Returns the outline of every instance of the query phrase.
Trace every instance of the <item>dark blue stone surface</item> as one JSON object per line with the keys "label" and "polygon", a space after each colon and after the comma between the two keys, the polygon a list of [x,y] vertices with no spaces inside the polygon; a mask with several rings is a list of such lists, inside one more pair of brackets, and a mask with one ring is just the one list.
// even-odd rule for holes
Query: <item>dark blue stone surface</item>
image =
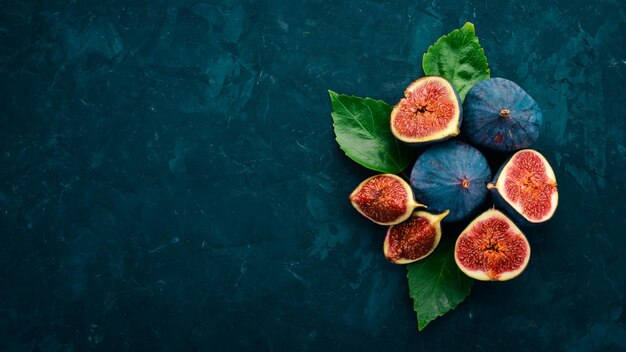
{"label": "dark blue stone surface", "polygon": [[[4,0],[0,10],[0,351],[88,351],[341,350],[440,351],[556,350],[607,351],[626,350],[626,264],[625,139],[626,15],[623,1],[404,1],[200,1],[194,0],[28,1]],[[475,283],[470,297],[452,312],[435,321],[419,334],[408,295],[405,268],[387,263],[381,253],[384,228],[366,222],[348,205],[347,194],[370,173],[344,156],[334,142],[327,89],[396,102],[409,82],[421,74],[421,55],[438,37],[468,21],[474,22],[494,75],[509,78],[524,87],[542,107],[545,121],[537,147],[552,162],[559,181],[561,203],[552,223],[526,231],[534,253],[524,275],[507,283]]]}

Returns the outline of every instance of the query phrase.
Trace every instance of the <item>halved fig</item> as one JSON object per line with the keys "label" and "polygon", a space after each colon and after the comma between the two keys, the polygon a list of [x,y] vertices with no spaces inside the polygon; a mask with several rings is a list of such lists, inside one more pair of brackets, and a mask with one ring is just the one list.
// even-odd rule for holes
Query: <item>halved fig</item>
{"label": "halved fig", "polygon": [[362,182],[350,195],[349,199],[356,210],[369,219],[378,224],[385,225],[392,225],[400,223],[408,218],[416,207],[425,207],[424,205],[417,203],[414,199],[413,191],[406,181],[396,175],[390,174],[380,174],[371,177]]}
{"label": "halved fig", "polygon": [[391,131],[396,138],[408,144],[417,145],[444,140],[459,134],[462,120],[462,105],[455,89],[445,78],[436,76],[428,76],[417,79],[405,89],[404,98],[399,101],[392,110],[390,118]]}
{"label": "halved fig", "polygon": [[496,175],[493,182],[488,184],[487,188],[491,190],[496,204],[506,210],[520,225],[530,225],[544,222],[550,219],[554,214],[558,204],[558,194],[556,177],[552,168],[543,155],[533,149],[526,149],[517,152],[507,160]]}
{"label": "halved fig", "polygon": [[389,227],[384,242],[384,256],[391,262],[397,264],[408,264],[424,258],[433,252],[439,243],[441,236],[441,220],[450,212],[446,211],[440,214],[431,214],[424,211],[415,211],[409,218],[401,223]]}
{"label": "halved fig", "polygon": [[475,279],[485,281],[506,281],[519,275],[527,266],[530,256],[530,247],[526,238],[519,228],[507,217],[501,212],[495,209],[491,209],[483,213],[470,223],[457,239],[454,254],[457,265],[466,275]]}

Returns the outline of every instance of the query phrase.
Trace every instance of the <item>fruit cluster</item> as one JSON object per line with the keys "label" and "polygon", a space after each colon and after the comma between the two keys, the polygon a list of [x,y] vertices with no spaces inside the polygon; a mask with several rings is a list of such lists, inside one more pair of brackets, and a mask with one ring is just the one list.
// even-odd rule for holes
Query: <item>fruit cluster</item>
{"label": "fruit cluster", "polygon": [[[384,242],[384,256],[395,264],[407,264],[424,258],[434,251],[441,238],[441,222],[461,221],[473,216],[491,192],[495,205],[510,215],[512,220],[494,207],[479,215],[461,232],[456,242],[454,255],[457,264],[463,272],[474,279],[500,281],[507,280],[519,275],[525,268],[530,258],[530,248],[525,236],[516,224],[526,226],[545,222],[553,216],[558,202],[558,193],[555,175],[548,161],[538,152],[528,148],[537,140],[542,120],[542,114],[535,100],[514,82],[501,78],[492,78],[481,81],[470,89],[462,103],[454,87],[444,77],[426,76],[415,81],[406,88],[404,96],[394,107],[390,116],[390,130],[397,139],[412,146],[428,146],[415,161],[410,177],[410,184],[399,176],[391,174],[380,174],[366,179],[352,193],[349,198],[353,206],[363,215],[377,224],[389,226]],[[449,139],[458,135],[462,128],[465,139],[478,147],[504,152],[515,152],[502,166],[493,178],[487,160],[479,150],[467,143]]]}

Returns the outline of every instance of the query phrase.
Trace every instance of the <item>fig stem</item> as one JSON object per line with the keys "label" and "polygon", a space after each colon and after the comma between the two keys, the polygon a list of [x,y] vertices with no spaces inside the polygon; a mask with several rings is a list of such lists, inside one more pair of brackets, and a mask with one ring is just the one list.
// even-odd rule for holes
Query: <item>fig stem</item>
{"label": "fig stem", "polygon": [[445,211],[439,214],[435,215],[435,222],[439,222],[448,215],[450,211],[449,210],[445,210]]}
{"label": "fig stem", "polygon": [[509,118],[510,116],[510,110],[505,108],[502,108],[499,114],[501,118]]}
{"label": "fig stem", "polygon": [[409,205],[412,209],[421,208],[427,208],[427,206],[418,202],[414,200],[412,200],[410,205]]}
{"label": "fig stem", "polygon": [[496,186],[492,183],[488,183],[487,186],[488,189],[490,190],[496,188]]}

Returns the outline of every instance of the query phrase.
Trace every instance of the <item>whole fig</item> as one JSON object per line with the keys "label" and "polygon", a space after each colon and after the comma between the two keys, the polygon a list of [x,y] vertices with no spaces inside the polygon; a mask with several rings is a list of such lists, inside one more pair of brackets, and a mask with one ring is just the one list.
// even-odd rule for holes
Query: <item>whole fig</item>
{"label": "whole fig", "polygon": [[488,192],[485,185],[491,180],[491,171],[485,158],[480,151],[466,143],[455,141],[450,141],[432,146],[425,150],[418,158],[412,170],[410,179],[411,185],[418,200],[428,205],[429,209],[436,212],[450,211],[450,214],[442,221],[449,222],[465,219],[473,213],[481,203],[485,202]]}
{"label": "whole fig", "polygon": [[504,78],[491,78],[478,83],[469,90],[464,102],[464,110],[463,133],[473,144],[504,152],[517,150],[529,147],[537,140],[542,122],[542,113],[538,105],[533,98],[529,95],[517,84]]}

